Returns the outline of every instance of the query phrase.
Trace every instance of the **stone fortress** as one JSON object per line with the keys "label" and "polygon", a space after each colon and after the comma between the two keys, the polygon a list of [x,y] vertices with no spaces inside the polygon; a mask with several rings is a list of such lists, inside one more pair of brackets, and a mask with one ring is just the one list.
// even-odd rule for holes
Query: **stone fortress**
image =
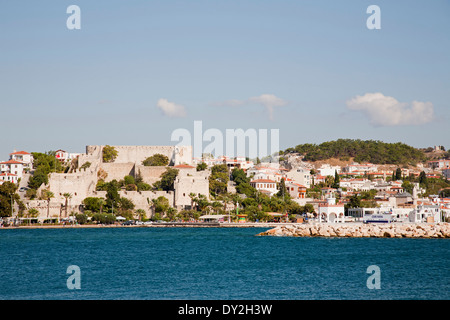
{"label": "stone fortress", "polygon": [[[170,161],[169,166],[178,169],[179,173],[174,184],[174,191],[119,191],[120,196],[130,199],[135,205],[135,210],[143,208],[148,218],[152,213],[151,200],[162,196],[168,198],[170,205],[179,210],[185,209],[191,205],[190,193],[198,194],[209,195],[209,170],[196,172],[196,167],[192,166],[192,146],[112,146],[117,150],[118,154],[114,162],[108,163],[103,162],[103,146],[90,146],[86,147],[86,153],[79,156],[76,168],[67,173],[50,173],[49,178],[49,183],[38,188],[38,194],[45,189],[50,190],[54,195],[50,202],[50,208],[49,217],[66,217],[64,193],[69,193],[73,196],[68,200],[68,213],[82,211],[82,201],[87,197],[105,197],[107,191],[96,191],[96,187],[99,180],[99,173],[106,173],[105,181],[120,180],[129,175],[136,177],[139,172],[145,183],[152,184],[160,179],[161,174],[168,168],[164,166],[145,166],[141,163],[147,158],[156,154],[162,154],[168,157]],[[44,200],[29,200],[27,208],[35,208],[39,210],[41,218],[47,217],[48,202]],[[86,169],[80,169],[85,163],[91,163]]]}

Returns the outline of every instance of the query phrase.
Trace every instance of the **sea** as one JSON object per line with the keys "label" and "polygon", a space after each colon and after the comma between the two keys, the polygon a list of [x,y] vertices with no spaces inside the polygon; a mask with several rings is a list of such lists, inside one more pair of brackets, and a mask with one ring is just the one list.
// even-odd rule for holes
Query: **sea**
{"label": "sea", "polygon": [[254,300],[448,300],[450,296],[450,239],[362,238],[314,238],[256,236],[268,228],[156,228],[140,227],[78,228],[69,227],[57,229],[16,229],[0,230],[0,300]]}

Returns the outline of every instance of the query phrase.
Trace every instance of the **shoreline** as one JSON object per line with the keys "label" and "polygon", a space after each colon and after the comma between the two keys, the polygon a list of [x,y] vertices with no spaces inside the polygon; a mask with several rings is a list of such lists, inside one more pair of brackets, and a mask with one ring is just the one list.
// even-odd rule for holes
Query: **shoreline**
{"label": "shoreline", "polygon": [[223,223],[213,223],[197,222],[199,223],[192,222],[188,222],[184,223],[180,222],[168,222],[166,223],[154,223],[146,225],[119,225],[115,224],[107,225],[103,225],[99,224],[95,225],[86,224],[82,225],[28,225],[0,227],[0,230],[11,230],[34,229],[61,229],[98,228],[190,228],[209,228],[213,227],[226,228],[273,228],[278,226],[287,225],[291,225],[294,223]]}
{"label": "shoreline", "polygon": [[15,226],[1,227],[0,230],[60,229],[80,229],[113,228],[268,228],[268,230],[256,234],[256,236],[297,237],[318,237],[373,238],[450,238],[450,223],[423,224],[409,223],[374,223],[370,224],[356,223],[347,223],[343,224],[337,223],[277,223],[269,222],[265,223],[259,222],[233,223],[177,222],[155,223],[144,225],[120,225],[116,224],[110,225],[92,225],[88,224],[80,225],[47,225]]}
{"label": "shoreline", "polygon": [[260,233],[256,236],[299,237],[329,237],[364,238],[450,238],[450,223],[423,224],[409,223],[391,223],[387,224],[383,223],[363,224],[334,224],[318,223],[316,224],[300,224],[288,226],[278,226],[272,229]]}

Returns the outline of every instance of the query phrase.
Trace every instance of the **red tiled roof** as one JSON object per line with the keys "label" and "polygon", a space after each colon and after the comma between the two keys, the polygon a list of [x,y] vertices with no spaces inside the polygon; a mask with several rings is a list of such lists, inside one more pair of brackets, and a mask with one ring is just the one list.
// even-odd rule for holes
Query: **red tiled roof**
{"label": "red tiled roof", "polygon": [[196,168],[194,167],[189,165],[183,164],[178,165],[174,166],[174,168]]}
{"label": "red tiled roof", "polygon": [[275,183],[275,181],[268,179],[259,179],[251,181],[251,183]]}
{"label": "red tiled roof", "polygon": [[21,162],[13,160],[11,160],[4,162],[0,162],[0,164],[24,164]]}
{"label": "red tiled roof", "polygon": [[23,154],[23,155],[27,154],[31,154],[25,151],[18,151],[16,152],[10,153],[10,155]]}

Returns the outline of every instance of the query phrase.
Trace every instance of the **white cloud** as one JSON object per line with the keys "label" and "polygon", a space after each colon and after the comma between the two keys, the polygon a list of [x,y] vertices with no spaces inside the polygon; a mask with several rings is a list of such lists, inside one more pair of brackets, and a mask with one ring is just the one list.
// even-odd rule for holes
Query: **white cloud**
{"label": "white cloud", "polygon": [[211,105],[218,106],[228,106],[235,107],[250,104],[257,104],[265,107],[269,114],[270,121],[273,119],[274,108],[286,105],[287,103],[284,99],[279,98],[272,94],[262,94],[262,95],[244,100],[240,100],[234,99],[221,102],[216,102]]}
{"label": "white cloud", "polygon": [[279,98],[272,94],[262,94],[261,96],[255,97],[250,98],[249,101],[257,103],[262,105],[266,108],[269,113],[269,117],[271,121],[273,117],[274,108],[277,107],[283,106],[287,104],[287,102],[280,98]]}
{"label": "white cloud", "polygon": [[170,102],[166,99],[162,98],[158,100],[157,105],[157,106],[164,114],[165,115],[169,117],[185,117],[186,115],[186,111],[184,106],[171,102]]}
{"label": "white cloud", "polygon": [[385,96],[381,93],[367,93],[362,96],[357,96],[351,99],[346,102],[347,106],[350,110],[361,111],[369,118],[370,124],[377,126],[388,126],[411,125],[419,125],[431,122],[434,118],[434,113],[433,104],[430,102],[424,102],[414,101],[409,104],[407,103],[400,102],[393,97]]}

